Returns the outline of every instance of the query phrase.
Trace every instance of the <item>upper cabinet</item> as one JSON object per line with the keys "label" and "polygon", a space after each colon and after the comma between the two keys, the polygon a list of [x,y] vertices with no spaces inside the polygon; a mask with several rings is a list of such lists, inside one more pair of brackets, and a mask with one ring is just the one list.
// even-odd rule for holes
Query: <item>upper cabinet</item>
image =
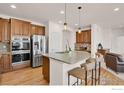
{"label": "upper cabinet", "polygon": [[22,35],[25,36],[30,36],[31,26],[32,25],[28,22],[23,21],[22,24]]}
{"label": "upper cabinet", "polygon": [[85,30],[80,33],[76,32],[76,43],[91,43],[91,30]]}
{"label": "upper cabinet", "polygon": [[0,42],[4,42],[8,41],[6,42],[10,41],[10,39],[11,33],[9,27],[10,29],[10,25],[9,20],[0,18]]}
{"label": "upper cabinet", "polygon": [[32,25],[31,28],[31,35],[45,35],[45,27],[44,26]]}
{"label": "upper cabinet", "polygon": [[28,22],[16,19],[11,19],[11,32],[12,36],[18,35],[29,36],[30,36],[30,32],[31,28],[30,30],[31,26],[30,22]]}

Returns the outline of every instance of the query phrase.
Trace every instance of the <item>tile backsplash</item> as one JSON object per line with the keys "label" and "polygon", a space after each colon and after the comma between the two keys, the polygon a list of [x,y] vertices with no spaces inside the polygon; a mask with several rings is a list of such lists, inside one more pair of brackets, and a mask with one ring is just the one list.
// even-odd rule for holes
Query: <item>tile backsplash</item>
{"label": "tile backsplash", "polygon": [[76,43],[75,46],[75,50],[81,50],[79,51],[84,50],[91,51],[91,44],[89,43]]}
{"label": "tile backsplash", "polygon": [[9,52],[10,50],[10,48],[9,45],[10,47],[9,43],[6,43],[0,42],[0,52]]}

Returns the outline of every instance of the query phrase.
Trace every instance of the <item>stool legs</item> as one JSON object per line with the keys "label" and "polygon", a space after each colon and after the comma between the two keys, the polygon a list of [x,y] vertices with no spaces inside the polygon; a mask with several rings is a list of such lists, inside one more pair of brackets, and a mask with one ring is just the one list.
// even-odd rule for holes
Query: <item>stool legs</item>
{"label": "stool legs", "polygon": [[68,85],[70,85],[70,75],[68,73]]}
{"label": "stool legs", "polygon": [[91,79],[92,77],[92,83],[91,83],[93,86],[93,78],[94,74],[93,73],[93,68],[92,70],[92,74]]}
{"label": "stool legs", "polygon": [[77,79],[77,86],[78,84],[78,77]]}
{"label": "stool legs", "polygon": [[100,80],[101,68],[101,63],[99,61],[99,70],[98,81],[99,86],[100,84]]}
{"label": "stool legs", "polygon": [[85,73],[85,85],[87,85],[87,70]]}
{"label": "stool legs", "polygon": [[[68,73],[68,85],[70,85],[70,75]],[[76,82],[78,86],[79,82],[78,83],[79,79],[77,77],[77,82]]]}

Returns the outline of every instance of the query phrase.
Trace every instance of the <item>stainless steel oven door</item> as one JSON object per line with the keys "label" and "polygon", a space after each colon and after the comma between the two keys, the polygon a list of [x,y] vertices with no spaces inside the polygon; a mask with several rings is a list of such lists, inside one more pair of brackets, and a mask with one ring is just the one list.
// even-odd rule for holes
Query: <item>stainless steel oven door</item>
{"label": "stainless steel oven door", "polygon": [[21,50],[21,42],[13,41],[12,44],[12,51]]}
{"label": "stainless steel oven door", "polygon": [[12,57],[12,63],[16,63],[21,62],[21,54],[13,54]]}
{"label": "stainless steel oven door", "polygon": [[30,50],[30,42],[22,42],[22,50]]}
{"label": "stainless steel oven door", "polygon": [[22,61],[26,61],[30,60],[30,53],[22,53]]}

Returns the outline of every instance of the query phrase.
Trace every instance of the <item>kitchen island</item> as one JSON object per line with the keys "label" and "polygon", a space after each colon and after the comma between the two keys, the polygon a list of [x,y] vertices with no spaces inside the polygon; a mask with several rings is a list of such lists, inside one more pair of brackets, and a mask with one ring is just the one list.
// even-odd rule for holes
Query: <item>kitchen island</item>
{"label": "kitchen island", "polygon": [[[80,64],[85,63],[85,60],[89,58],[91,56],[90,53],[81,51],[72,51],[68,53],[64,52],[58,52],[54,53],[44,54],[42,55],[49,58],[49,63],[50,61],[49,65],[50,69],[49,67],[50,76],[49,74],[50,80],[49,84],[52,85],[67,85],[68,83],[68,74],[67,72],[72,69],[76,67],[80,67]],[[76,79],[72,78],[71,83],[75,82],[75,80]]]}

